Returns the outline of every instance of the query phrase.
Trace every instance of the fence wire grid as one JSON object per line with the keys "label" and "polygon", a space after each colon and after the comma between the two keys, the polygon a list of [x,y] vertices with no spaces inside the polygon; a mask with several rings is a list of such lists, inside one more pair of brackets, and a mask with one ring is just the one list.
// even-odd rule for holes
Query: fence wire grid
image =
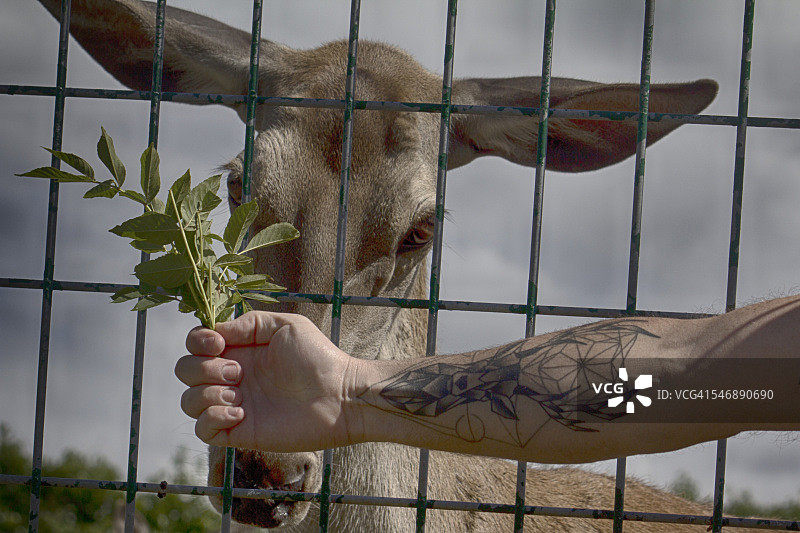
{"label": "fence wire grid", "polygon": [[[148,143],[158,143],[161,102],[241,104],[246,107],[245,152],[245,196],[249,194],[249,174],[251,170],[257,106],[293,106],[343,110],[343,140],[335,280],[330,294],[275,293],[280,300],[332,305],[332,339],[338,343],[341,333],[340,317],[342,305],[400,307],[428,309],[428,355],[435,354],[439,311],[450,310],[524,315],[526,336],[534,335],[539,315],[596,318],[650,315],[685,318],[707,316],[703,314],[639,309],[637,303],[647,121],[675,121],[684,123],[735,127],[736,139],[727,286],[725,305],[728,311],[736,306],[747,128],[799,129],[800,119],[748,116],[751,53],[756,0],[743,0],[738,115],[666,115],[649,113],[648,102],[656,0],[633,3],[642,13],[639,113],[549,109],[549,93],[554,47],[556,0],[544,1],[541,104],[538,108],[452,105],[450,98],[456,52],[457,0],[437,4],[437,9],[446,9],[441,103],[358,101],[354,96],[360,24],[360,0],[351,0],[348,67],[345,100],[322,100],[258,94],[257,79],[262,18],[267,11],[260,0],[252,1],[250,80],[247,95],[170,93],[161,91],[161,60],[163,51],[165,0],[158,0],[152,83],[150,91],[117,90],[69,87],[66,82],[71,1],[62,1],[56,82],[54,86],[0,85],[1,95],[40,96],[55,102],[51,148],[61,150],[67,101],[82,99],[136,100],[150,102]],[[446,161],[450,115],[459,113],[538,116],[540,138],[546,138],[549,118],[557,117],[636,121],[639,144],[636,152],[626,300],[625,307],[596,308],[540,304],[538,300],[540,252],[543,224],[545,159],[547,143],[539,143],[535,173],[528,286],[525,303],[501,303],[443,300],[438,296],[441,277],[444,216],[437,218],[431,264],[430,298],[425,300],[354,296],[343,294],[344,249],[354,109],[435,113],[440,115],[439,161]],[[37,398],[31,475],[0,475],[0,483],[30,486],[29,531],[36,532],[42,487],[124,491],[126,495],[126,532],[133,531],[134,504],[138,493],[160,493],[200,495],[223,494],[224,503],[222,531],[229,531],[232,497],[315,501],[321,504],[319,531],[327,531],[330,505],[377,505],[416,508],[418,532],[424,531],[427,509],[510,513],[515,517],[514,531],[523,531],[526,516],[532,514],[609,520],[612,531],[623,531],[625,520],[706,524],[716,533],[724,527],[764,527],[783,530],[800,530],[796,522],[776,520],[766,521],[722,516],[727,441],[718,441],[713,516],[677,515],[626,511],[624,506],[626,459],[617,462],[617,487],[614,509],[545,508],[525,504],[526,463],[519,463],[516,505],[433,500],[427,499],[427,452],[421,452],[418,498],[412,499],[332,494],[330,486],[331,452],[325,452],[326,467],[321,492],[309,493],[233,488],[233,451],[229,450],[224,487],[161,485],[139,481],[139,431],[142,399],[147,311],[137,313],[131,396],[129,456],[126,481],[53,478],[42,476],[45,404],[54,293],[59,291],[113,293],[125,285],[114,283],[56,280],[55,267],[59,186],[50,184],[44,270],[42,278],[0,278],[0,287],[40,291],[42,296]],[[437,213],[444,214],[446,164],[440,164],[437,180]],[[53,157],[52,165],[58,167],[60,162]]]}

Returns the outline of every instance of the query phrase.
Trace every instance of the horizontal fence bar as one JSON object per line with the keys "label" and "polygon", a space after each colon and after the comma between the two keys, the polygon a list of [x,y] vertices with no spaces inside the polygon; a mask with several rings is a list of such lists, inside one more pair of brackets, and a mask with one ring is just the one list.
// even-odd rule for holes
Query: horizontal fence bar
{"label": "horizontal fence bar", "polygon": [[[716,313],[700,313],[638,310],[632,312],[625,309],[584,307],[536,305],[536,314],[552,316],[561,316],[595,318],[619,318],[639,316],[686,319],[709,318]],[[528,309],[527,304],[515,304],[468,301],[439,300],[439,310],[502,313],[525,315]],[[429,308],[429,299],[413,299],[380,297],[350,296],[344,295],[343,305],[369,306],[397,308],[424,309]],[[55,279],[50,285],[52,289],[77,292],[95,292],[112,294],[124,288],[137,286],[121,284],[59,281]],[[292,293],[288,292],[263,292],[263,294],[273,297],[282,302],[301,303],[332,304],[333,295],[327,294]],[[0,278],[0,288],[42,289],[46,284],[43,280],[20,278]]]}
{"label": "horizontal fence bar", "polygon": [[[573,518],[603,519],[612,520],[614,510],[537,506],[525,505],[525,515],[534,515]],[[41,477],[42,487],[121,491],[127,491],[127,483],[122,481]],[[428,509],[513,514],[515,509],[514,504],[501,504],[429,499],[425,503]],[[704,515],[655,513],[624,511],[624,521],[708,525],[713,517]],[[222,495],[223,487],[215,487],[138,482],[136,491],[145,493],[189,495],[197,496]],[[234,498],[265,499],[285,501],[319,501],[321,494],[263,489],[249,489],[233,488]],[[417,498],[403,498],[331,494],[331,501],[338,504],[386,506],[405,508],[414,508],[417,504]],[[724,517],[722,524],[727,527],[756,528],[791,531],[800,531],[800,522],[795,521],[729,517]],[[30,485],[31,476],[0,474],[0,484],[13,485]]]}
{"label": "horizontal fence bar", "polygon": [[[208,93],[187,93],[163,92],[161,101],[201,105],[243,105],[247,103],[246,95],[231,95]],[[595,120],[637,121],[639,112],[632,112],[551,108],[548,112],[548,118]],[[738,126],[740,121],[739,116],[648,113],[648,122],[670,122],[684,124],[696,124]],[[356,100],[353,108],[361,110],[441,113],[441,103],[423,103]],[[451,113],[478,115],[524,116],[538,117],[540,108],[504,106],[467,105],[452,104]],[[257,97],[258,105],[308,108],[345,109],[346,100],[304,98],[270,97]],[[150,91],[68,88],[64,91],[67,97],[127,100],[150,100]],[[0,85],[0,95],[56,96],[56,88],[48,86]],[[800,129],[800,119],[771,117],[756,117],[748,116],[748,127]]]}

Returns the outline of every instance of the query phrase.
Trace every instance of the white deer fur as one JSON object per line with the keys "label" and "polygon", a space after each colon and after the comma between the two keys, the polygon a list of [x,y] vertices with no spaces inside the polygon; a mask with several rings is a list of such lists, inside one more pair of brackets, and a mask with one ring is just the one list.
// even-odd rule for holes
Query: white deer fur
{"label": "white deer fur", "polygon": [[[436,114],[356,111],[345,276],[345,294],[418,298],[427,298],[426,260],[434,211],[439,119]],[[332,287],[342,134],[342,111],[261,106],[258,111],[251,191],[262,209],[255,229],[277,221],[289,221],[301,231],[301,239],[256,256],[256,266],[294,292],[329,293]],[[250,35],[201,16],[169,7],[167,14],[163,91],[246,94]],[[135,89],[150,89],[154,5],[133,0],[72,0],[72,33],[85,49],[122,82]],[[261,95],[327,98],[344,98],[347,43],[337,42],[301,52],[265,40],[261,42],[259,89]],[[335,451],[331,484],[333,493],[416,498],[418,449],[376,442]],[[424,355],[427,311],[364,307],[344,307],[341,348],[357,357],[387,359],[419,357]],[[629,122],[552,120],[548,145],[548,169],[567,171],[589,170],[612,164],[634,153],[636,125]],[[441,77],[426,70],[404,51],[382,43],[360,42],[356,98],[366,100],[438,102],[441,94]],[[481,155],[496,155],[530,167],[535,163],[538,124],[533,117],[504,118],[453,114],[448,168],[460,166]],[[428,496],[435,499],[514,503],[516,466],[506,461],[431,452]],[[614,479],[572,468],[530,469],[527,484],[527,504],[608,509],[613,507]],[[319,491],[321,453],[283,455],[237,450],[237,486]],[[555,107],[636,111],[638,100],[637,85],[608,85],[557,77],[552,83],[551,106]],[[453,103],[539,107],[539,78],[457,79],[453,89]],[[415,510],[372,506],[333,505],[331,532],[413,532]],[[248,500],[234,504],[234,519],[269,526],[283,525],[292,531],[316,531],[318,506]],[[703,79],[694,83],[652,86],[651,111],[696,114],[715,98],[716,83]],[[428,532],[510,531],[513,518],[509,515],[429,510]],[[630,480],[624,501],[628,510],[683,513],[708,513],[708,509]],[[527,531],[608,531],[608,520],[556,519],[533,515],[526,518]],[[324,331],[330,331],[330,307],[320,305],[281,304],[278,309],[307,315]],[[231,205],[241,201],[242,155],[227,165]],[[222,451],[211,448],[209,482],[216,486],[222,483]],[[631,523],[625,525],[625,531],[678,531],[687,526]],[[654,142],[677,126],[658,122],[650,123],[648,143]],[[59,0],[41,0],[54,16],[59,17]],[[235,525],[236,531],[249,531],[251,526]]]}

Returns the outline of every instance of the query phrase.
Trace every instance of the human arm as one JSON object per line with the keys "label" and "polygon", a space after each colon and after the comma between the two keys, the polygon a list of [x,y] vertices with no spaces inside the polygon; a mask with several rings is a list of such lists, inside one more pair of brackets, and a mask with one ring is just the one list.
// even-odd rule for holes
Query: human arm
{"label": "human arm", "polygon": [[[333,346],[312,324],[300,317],[267,313],[250,314],[218,329],[222,336],[208,330],[195,330],[186,341],[191,352],[215,355],[221,352],[242,364],[238,389],[243,410],[232,417],[224,413],[224,402],[217,401],[215,369],[225,364],[225,359],[187,357],[178,364],[178,376],[191,387],[184,397],[184,411],[198,418],[197,432],[206,442],[279,451],[298,451],[370,441],[390,441],[443,450],[505,457],[546,463],[587,462],[630,454],[665,451],[754,429],[796,429],[800,424],[724,423],[694,424],[665,424],[636,422],[610,423],[590,417],[587,422],[575,423],[569,411],[571,404],[563,402],[570,369],[598,354],[616,354],[616,366],[606,370],[608,380],[626,362],[645,359],[675,360],[669,371],[676,375],[709,372],[705,361],[738,357],[761,358],[796,357],[800,343],[794,328],[800,318],[800,298],[787,298],[759,304],[707,319],[683,320],[636,318],[603,321],[472,353],[399,361],[374,361],[351,358]],[[216,350],[201,350],[198,341],[211,338]],[[587,406],[589,413],[602,415],[600,405]],[[735,404],[717,403],[721,415]],[[238,338],[226,329],[241,330]]]}

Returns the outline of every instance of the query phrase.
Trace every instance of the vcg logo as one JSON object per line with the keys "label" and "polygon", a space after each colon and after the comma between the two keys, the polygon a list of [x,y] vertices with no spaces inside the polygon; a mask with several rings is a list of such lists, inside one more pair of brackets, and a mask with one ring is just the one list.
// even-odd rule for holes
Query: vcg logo
{"label": "vcg logo", "polygon": [[[608,407],[613,408],[618,407],[625,399],[625,382],[629,381],[627,370],[621,367],[619,370],[619,378],[622,382],[610,383],[592,383],[591,385],[595,393],[617,394],[608,400]],[[652,375],[644,374],[637,377],[634,383],[634,390],[644,390],[652,387]],[[639,394],[635,394],[635,398],[645,407],[650,406],[652,401],[649,397]],[[626,413],[635,413],[635,406],[634,401],[626,401]]]}

